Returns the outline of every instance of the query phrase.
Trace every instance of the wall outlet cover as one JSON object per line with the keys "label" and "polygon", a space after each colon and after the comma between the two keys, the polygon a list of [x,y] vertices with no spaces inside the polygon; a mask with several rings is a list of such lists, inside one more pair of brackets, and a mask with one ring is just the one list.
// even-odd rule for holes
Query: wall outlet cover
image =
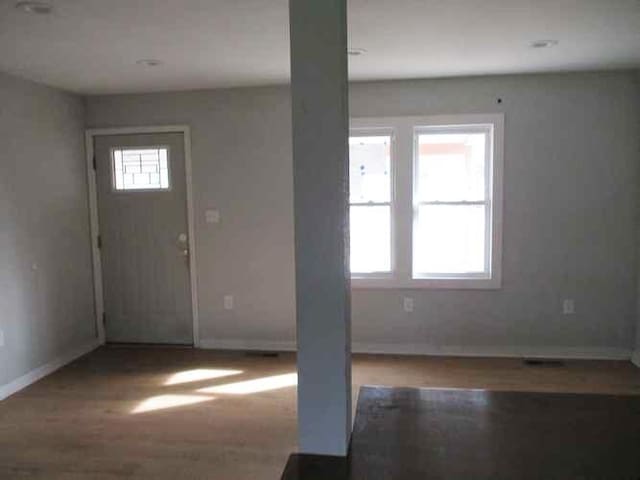
{"label": "wall outlet cover", "polygon": [[404,311],[409,313],[414,311],[414,299],[411,297],[404,297],[403,300],[403,307]]}
{"label": "wall outlet cover", "polygon": [[562,307],[564,316],[565,315],[571,315],[575,314],[575,303],[573,299],[564,299],[563,302]]}
{"label": "wall outlet cover", "polygon": [[223,300],[224,304],[224,309],[227,310],[232,310],[234,306],[234,299],[232,295],[225,295]]}

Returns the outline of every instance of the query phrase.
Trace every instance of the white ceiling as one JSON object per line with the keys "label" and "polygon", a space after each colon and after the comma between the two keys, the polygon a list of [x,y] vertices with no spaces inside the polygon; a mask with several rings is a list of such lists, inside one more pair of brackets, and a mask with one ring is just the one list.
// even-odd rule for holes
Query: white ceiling
{"label": "white ceiling", "polygon": [[[52,15],[29,15],[16,9],[14,0],[0,0],[0,70],[80,93],[138,92],[286,83],[289,75],[288,40],[288,0],[50,0],[54,7]],[[354,80],[392,79],[533,72],[631,68],[640,67],[640,0],[349,0],[349,46],[367,49],[367,54],[350,58],[350,77]],[[531,49],[528,44],[538,39],[556,39],[561,43],[555,48]],[[158,67],[136,66],[136,59],[160,59],[165,63]]]}

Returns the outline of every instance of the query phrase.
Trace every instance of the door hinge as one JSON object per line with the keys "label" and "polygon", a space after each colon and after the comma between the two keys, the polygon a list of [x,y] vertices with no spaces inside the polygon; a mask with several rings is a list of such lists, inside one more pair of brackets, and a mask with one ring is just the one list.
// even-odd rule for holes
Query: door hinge
{"label": "door hinge", "polygon": [[97,238],[97,248],[100,249],[102,248],[102,242],[101,235],[98,235]]}
{"label": "door hinge", "polygon": [[97,163],[96,156],[94,153],[93,157],[92,162],[93,160],[93,167],[94,171],[97,171]]}

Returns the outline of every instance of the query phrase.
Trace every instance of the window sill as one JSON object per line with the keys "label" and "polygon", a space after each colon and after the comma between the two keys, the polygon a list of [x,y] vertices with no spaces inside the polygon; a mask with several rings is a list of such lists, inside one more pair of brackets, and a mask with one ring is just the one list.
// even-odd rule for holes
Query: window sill
{"label": "window sill", "polygon": [[365,289],[423,289],[446,290],[496,290],[501,289],[501,282],[499,278],[459,278],[437,279],[433,278],[429,279],[407,279],[403,280],[388,278],[351,278],[351,287],[358,290]]}

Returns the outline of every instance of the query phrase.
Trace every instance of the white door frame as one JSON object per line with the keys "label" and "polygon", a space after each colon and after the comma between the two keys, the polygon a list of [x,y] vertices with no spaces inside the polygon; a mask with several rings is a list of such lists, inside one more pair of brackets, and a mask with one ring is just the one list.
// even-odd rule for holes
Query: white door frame
{"label": "white door frame", "polygon": [[102,128],[94,128],[85,130],[85,140],[89,205],[93,268],[94,293],[96,312],[96,326],[99,340],[103,345],[106,339],[103,321],[104,309],[104,301],[102,268],[100,250],[98,246],[99,224],[96,173],[94,169],[94,137],[99,136],[138,134],[180,133],[183,135],[184,149],[188,232],[189,250],[190,282],[193,326],[193,346],[198,348],[200,344],[199,333],[199,324],[197,292],[196,257],[194,225],[194,216],[192,182],[191,140],[190,127],[186,125],[163,125],[157,126]]}

